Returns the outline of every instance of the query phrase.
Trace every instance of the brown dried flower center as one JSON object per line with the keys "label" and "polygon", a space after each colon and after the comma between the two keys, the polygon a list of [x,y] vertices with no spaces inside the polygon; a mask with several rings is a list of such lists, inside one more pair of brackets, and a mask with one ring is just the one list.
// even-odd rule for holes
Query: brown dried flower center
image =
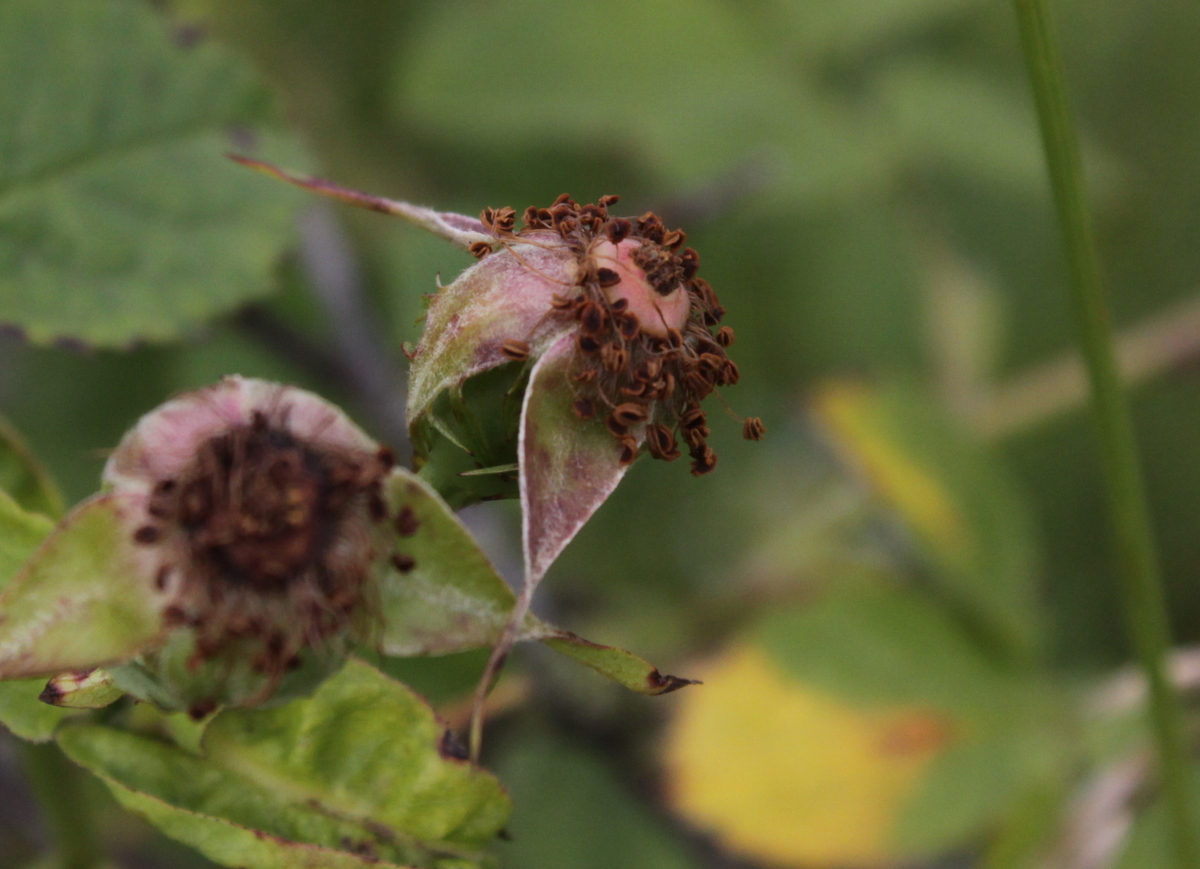
{"label": "brown dried flower center", "polygon": [[271,427],[261,417],[253,424],[230,431],[201,444],[189,473],[178,481],[160,481],[152,499],[151,513],[177,522],[197,563],[211,579],[263,591],[280,589],[313,569],[320,569],[320,560],[340,528],[350,502],[364,495],[381,478],[381,468],[373,462],[366,466],[354,457],[318,450],[300,443],[288,431]]}

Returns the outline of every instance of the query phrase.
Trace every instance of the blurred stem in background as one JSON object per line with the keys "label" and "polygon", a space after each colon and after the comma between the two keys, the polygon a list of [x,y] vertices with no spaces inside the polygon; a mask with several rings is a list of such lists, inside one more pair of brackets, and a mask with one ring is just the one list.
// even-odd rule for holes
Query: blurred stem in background
{"label": "blurred stem in background", "polygon": [[1099,264],[1086,206],[1079,149],[1067,102],[1060,54],[1045,0],[1014,0],[1024,53],[1033,88],[1058,214],[1061,221],[1071,281],[1072,300],[1089,377],[1121,569],[1125,607],[1141,665],[1149,682],[1150,717],[1158,751],[1160,774],[1173,828],[1176,862],[1179,869],[1195,869],[1200,865],[1192,825],[1193,817],[1185,728],[1182,712],[1165,673],[1165,656],[1170,642],[1170,630],[1146,496],[1129,414],[1120,379],[1109,316],[1101,288]]}
{"label": "blurred stem in background", "polygon": [[20,743],[22,765],[28,782],[37,799],[49,839],[57,853],[56,865],[62,869],[94,869],[101,864],[102,856],[90,807],[83,791],[83,772],[66,759],[56,744]]}

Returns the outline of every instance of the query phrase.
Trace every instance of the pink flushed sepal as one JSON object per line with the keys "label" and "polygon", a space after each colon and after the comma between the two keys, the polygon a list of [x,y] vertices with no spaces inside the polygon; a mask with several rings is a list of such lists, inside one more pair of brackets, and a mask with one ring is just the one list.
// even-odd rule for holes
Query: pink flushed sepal
{"label": "pink flushed sepal", "polygon": [[519,441],[523,547],[526,567],[525,584],[532,591],[564,548],[616,488],[644,440],[644,424],[631,427],[625,443],[616,442],[605,424],[598,419],[580,420],[575,412],[576,393],[570,381],[575,336],[564,335],[542,355],[531,374],[521,417]]}

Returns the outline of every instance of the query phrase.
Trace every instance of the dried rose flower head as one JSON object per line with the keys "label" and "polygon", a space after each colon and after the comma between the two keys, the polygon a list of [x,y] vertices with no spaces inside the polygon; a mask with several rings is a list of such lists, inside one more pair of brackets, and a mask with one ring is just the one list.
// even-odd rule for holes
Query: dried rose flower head
{"label": "dried rose flower head", "polygon": [[[527,208],[521,229],[513,208],[485,209],[478,219],[357,192],[317,178],[300,177],[265,163],[234,156],[238,162],[331,198],[406,219],[470,252],[480,261],[430,298],[423,335],[412,353],[407,411],[416,467],[455,507],[489,498],[521,496],[526,585],[511,624],[522,618],[531,591],[560,552],[612,491],[643,448],[654,457],[671,462],[687,450],[694,475],[708,474],[717,464],[702,400],[740,377],[726,350],[734,341],[733,329],[720,325],[725,312],[711,286],[697,275],[699,258],[680,230],[669,229],[653,213],[630,219],[609,214],[615,195],[583,206],[563,194],[549,208]],[[742,420],[744,437],[759,441],[766,431],[760,419]]]}
{"label": "dried rose flower head", "polygon": [[[423,336],[413,354],[413,386],[409,407],[410,421],[419,422],[441,390],[492,367],[541,355],[566,333],[572,335],[568,376],[574,396],[571,409],[578,419],[602,421],[614,440],[622,465],[634,461],[644,442],[651,456],[671,462],[686,448],[694,475],[713,471],[718,458],[706,441],[710,433],[701,402],[718,388],[738,383],[739,371],[726,352],[735,337],[731,327],[718,327],[725,312],[711,286],[697,275],[699,258],[681,230],[669,230],[653,212],[631,219],[608,214],[617,196],[603,196],[598,204],[581,205],[563,194],[548,208],[528,208],[518,231],[513,208],[485,209],[479,221],[489,239],[471,243],[471,252],[482,261],[432,298]],[[763,424],[755,418],[745,429],[748,437],[761,438]]]}
{"label": "dried rose flower head", "polygon": [[[378,528],[387,517],[380,486],[392,465],[391,453],[375,443],[334,406],[306,391],[233,375],[210,387],[178,397],[146,415],[123,439],[104,468],[104,488],[122,498],[130,542],[140,569],[164,598],[163,611],[166,628],[186,629],[186,670],[195,671],[224,657],[232,648],[250,667],[234,697],[203,678],[182,699],[195,710],[210,704],[256,703],[271,693],[286,674],[300,667],[302,653],[311,649],[334,649],[350,628],[368,632],[367,613],[382,545]],[[169,653],[142,657],[141,674],[165,678],[164,665],[177,666],[179,650],[168,643]]]}

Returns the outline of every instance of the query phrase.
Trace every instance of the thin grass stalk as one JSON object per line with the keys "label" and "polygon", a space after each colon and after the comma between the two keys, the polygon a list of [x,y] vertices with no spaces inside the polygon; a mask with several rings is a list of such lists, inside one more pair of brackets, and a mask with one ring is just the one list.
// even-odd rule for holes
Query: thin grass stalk
{"label": "thin grass stalk", "polygon": [[1129,411],[1118,372],[1112,328],[1103,293],[1099,261],[1088,215],[1078,143],[1067,100],[1060,52],[1045,0],[1014,0],[1023,49],[1035,99],[1057,211],[1062,227],[1074,312],[1089,376],[1092,408],[1098,433],[1122,583],[1124,609],[1140,663],[1149,684],[1149,716],[1156,747],[1164,796],[1169,812],[1178,869],[1200,869],[1193,822],[1200,817],[1194,811],[1194,799],[1189,780],[1187,740],[1182,709],[1167,678],[1164,661],[1170,645],[1170,628],[1146,495]]}

